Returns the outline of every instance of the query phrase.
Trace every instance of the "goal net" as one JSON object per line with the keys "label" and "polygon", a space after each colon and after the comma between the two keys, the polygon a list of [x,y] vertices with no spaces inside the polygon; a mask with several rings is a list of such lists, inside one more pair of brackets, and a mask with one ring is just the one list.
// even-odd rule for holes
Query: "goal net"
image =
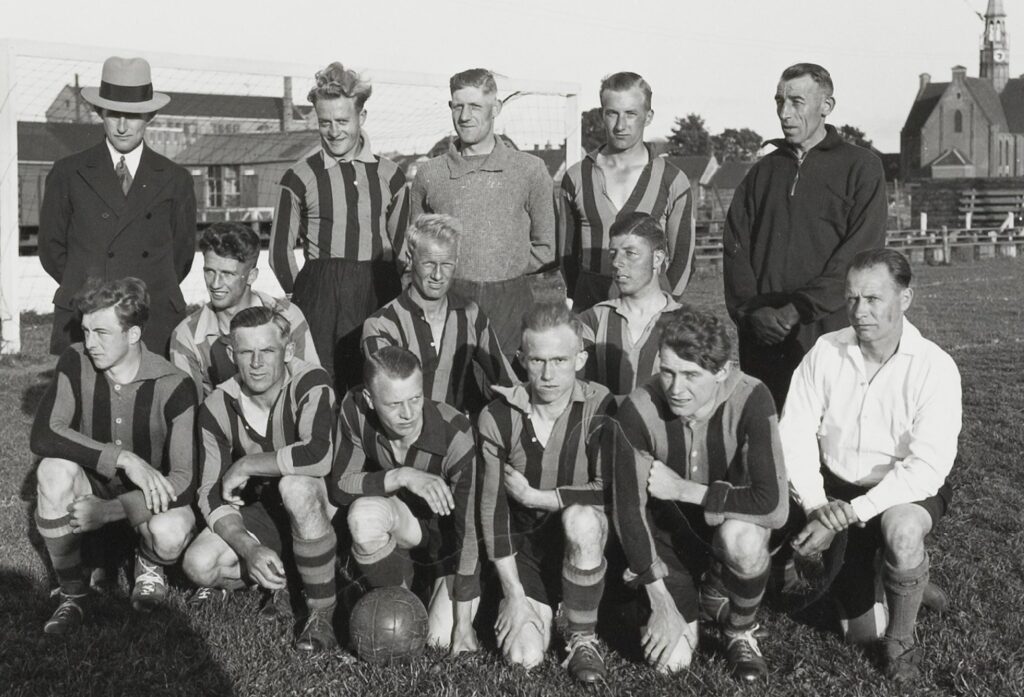
{"label": "goal net", "polygon": [[[0,227],[0,311],[3,353],[20,351],[19,312],[50,313],[57,284],[43,272],[36,255],[39,214],[47,175],[54,161],[92,146],[104,138],[99,118],[81,95],[81,87],[99,85],[103,60],[110,55],[145,57],[151,64],[154,90],[171,95],[171,102],[148,124],[146,144],[185,167],[193,177],[199,230],[215,222],[227,220],[249,223],[266,237],[270,231],[281,177],[290,165],[319,148],[315,115],[306,97],[321,66],[148,53],[140,50],[86,47],[0,40]],[[443,150],[453,132],[448,105],[448,76],[379,71],[356,64],[357,57],[339,56],[372,81],[373,93],[367,104],[366,132],[375,152],[395,160],[412,179],[418,163]],[[574,84],[498,77],[499,95],[505,102],[496,130],[520,149],[541,156],[554,179],[580,157],[578,90]],[[189,303],[205,300],[200,262],[181,286]],[[272,293],[280,292],[263,254],[258,287]]]}

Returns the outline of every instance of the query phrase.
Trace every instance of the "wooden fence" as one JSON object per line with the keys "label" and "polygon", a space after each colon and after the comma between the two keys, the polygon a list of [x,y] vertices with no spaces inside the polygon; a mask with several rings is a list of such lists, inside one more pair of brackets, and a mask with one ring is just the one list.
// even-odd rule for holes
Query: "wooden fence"
{"label": "wooden fence", "polygon": [[[908,256],[912,264],[946,264],[972,261],[977,259],[1024,256],[1024,228],[1014,228],[1003,230],[974,228],[970,229],[957,229],[945,226],[936,229],[920,230],[891,230],[887,232],[887,247],[899,250]],[[704,273],[720,273],[722,268],[722,234],[724,220],[698,221],[697,237],[695,251],[695,270]]]}

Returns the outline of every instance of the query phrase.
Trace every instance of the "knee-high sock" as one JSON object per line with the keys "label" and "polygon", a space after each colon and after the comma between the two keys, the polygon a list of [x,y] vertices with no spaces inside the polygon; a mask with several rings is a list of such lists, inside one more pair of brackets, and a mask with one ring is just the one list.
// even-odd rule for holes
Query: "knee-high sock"
{"label": "knee-high sock", "polygon": [[36,511],[35,518],[37,527],[44,541],[63,593],[72,596],[84,595],[87,589],[81,555],[81,536],[73,532],[69,525],[70,515],[55,519],[45,519]]}
{"label": "knee-high sock", "polygon": [[761,602],[770,573],[770,564],[754,576],[744,577],[737,574],[726,564],[722,563],[720,567],[722,585],[729,600],[729,609],[724,626],[725,631],[743,631],[749,629],[755,624],[756,614]]}
{"label": "knee-high sock", "polygon": [[292,536],[294,558],[304,587],[307,607],[311,610],[329,610],[335,606],[337,601],[335,575],[337,539],[334,530],[330,529],[328,533],[318,538],[310,540],[301,539],[294,535]]}
{"label": "knee-high sock", "polygon": [[352,556],[359,566],[364,576],[373,588],[405,585],[407,588],[411,585],[413,573],[412,561],[408,554],[398,548],[394,537],[389,537],[388,542],[378,550],[371,552],[362,551],[354,544],[352,550]]}
{"label": "knee-high sock", "polygon": [[883,570],[883,582],[889,613],[889,620],[885,635],[886,639],[895,639],[908,643],[914,643],[914,629],[925,588],[929,580],[929,559],[926,553],[921,564],[910,570],[898,570],[885,560]]}
{"label": "knee-high sock", "polygon": [[598,618],[598,610],[604,588],[604,582],[607,563],[603,558],[601,564],[593,569],[584,570],[574,566],[567,559],[563,561],[562,574],[563,599],[568,633],[594,633]]}

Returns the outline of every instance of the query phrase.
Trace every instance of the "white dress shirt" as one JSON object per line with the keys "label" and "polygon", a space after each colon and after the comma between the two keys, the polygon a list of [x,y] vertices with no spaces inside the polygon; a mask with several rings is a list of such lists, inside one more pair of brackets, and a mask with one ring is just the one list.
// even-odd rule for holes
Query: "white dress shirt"
{"label": "white dress shirt", "polygon": [[109,140],[105,140],[114,166],[116,168],[122,156],[124,156],[127,168],[133,179],[136,177],[136,173],[140,163],[144,142],[142,142],[132,150],[127,153],[122,153],[116,150]]}
{"label": "white dress shirt", "polygon": [[820,468],[823,464],[840,479],[871,489],[850,503],[861,521],[866,521],[896,505],[919,501],[936,494],[951,470],[956,455],[962,415],[960,375],[952,358],[904,318],[900,343],[894,355],[868,381],[863,357],[852,327],[822,335],[794,373],[779,428],[791,489],[807,513],[827,502]]}

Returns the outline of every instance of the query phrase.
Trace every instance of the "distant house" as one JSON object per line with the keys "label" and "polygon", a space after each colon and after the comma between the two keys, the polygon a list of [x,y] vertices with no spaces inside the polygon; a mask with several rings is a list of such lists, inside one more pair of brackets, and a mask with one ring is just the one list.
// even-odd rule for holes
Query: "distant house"
{"label": "distant house", "polygon": [[706,219],[711,217],[711,206],[707,194],[711,180],[720,165],[714,155],[667,155],[667,160],[685,173],[691,186],[695,192],[695,204],[698,217]]}
{"label": "distant house", "polygon": [[[282,97],[181,92],[167,92],[171,99],[168,105],[162,109],[148,126],[146,140],[153,149],[177,161],[180,152],[195,142],[200,136],[245,133],[266,133],[309,129],[316,126],[311,106],[296,107],[291,97],[291,78],[284,78],[284,91]],[[47,109],[46,120],[52,123],[100,123],[92,106],[82,98],[80,87],[66,84]]]}
{"label": "distant house", "polygon": [[927,72],[920,75],[919,88],[901,133],[901,167],[904,179],[977,177],[1024,177],[1024,77],[1010,78],[1008,35],[1005,28],[1005,15],[1002,0],[989,0],[979,60],[979,77],[968,77],[964,66],[954,66],[950,82],[932,82]]}
{"label": "distant house", "polygon": [[19,227],[35,229],[39,223],[39,209],[43,195],[46,177],[55,161],[93,146],[101,142],[104,137],[103,127],[97,124],[17,122],[19,217]]}
{"label": "distant house", "polygon": [[270,222],[278,201],[279,183],[286,170],[299,159],[315,151],[319,146],[319,133],[313,130],[282,132],[222,134],[198,136],[194,143],[179,153],[176,160],[192,174],[197,198],[197,219],[201,224],[229,220]]}
{"label": "distant house", "polygon": [[712,219],[724,219],[727,214],[736,190],[755,163],[749,162],[727,161],[720,165],[710,180],[708,196]]}

